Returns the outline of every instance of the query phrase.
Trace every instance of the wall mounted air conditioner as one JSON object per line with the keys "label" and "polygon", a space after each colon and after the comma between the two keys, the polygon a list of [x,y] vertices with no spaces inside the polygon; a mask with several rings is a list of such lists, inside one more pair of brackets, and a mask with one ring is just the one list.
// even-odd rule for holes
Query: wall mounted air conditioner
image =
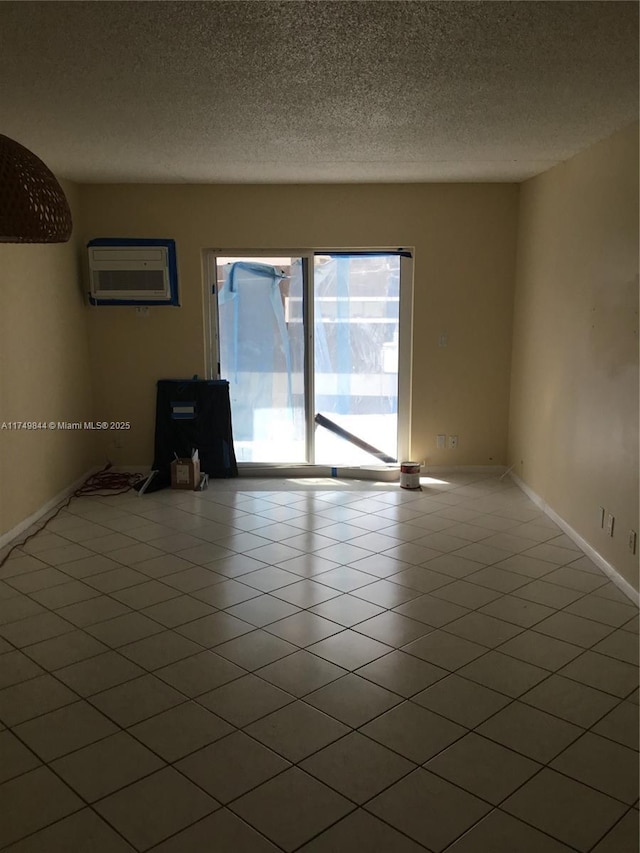
{"label": "wall mounted air conditioner", "polygon": [[179,305],[175,241],[162,239],[96,238],[87,243],[89,265],[90,287],[89,302],[94,305]]}

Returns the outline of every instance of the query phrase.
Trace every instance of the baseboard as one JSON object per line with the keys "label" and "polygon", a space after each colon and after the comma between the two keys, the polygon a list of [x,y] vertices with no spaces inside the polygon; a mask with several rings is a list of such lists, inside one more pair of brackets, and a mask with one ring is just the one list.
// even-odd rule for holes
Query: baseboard
{"label": "baseboard", "polygon": [[617,570],[539,496],[522,480],[511,471],[510,476],[513,481],[526,495],[534,503],[583,551],[585,555],[605,573],[609,578],[636,606],[640,605],[640,594]]}
{"label": "baseboard", "polygon": [[3,550],[22,534],[63,501],[75,492],[86,480],[89,477],[101,470],[103,466],[99,466],[90,469],[70,485],[60,492],[30,516],[5,533],[0,536],[0,560],[4,555]]}
{"label": "baseboard", "polygon": [[465,466],[440,466],[424,464],[421,473],[424,475],[431,473],[443,474],[448,472],[453,473],[482,473],[499,475],[504,474],[507,470],[506,466],[502,465],[486,466],[475,466],[471,465]]}

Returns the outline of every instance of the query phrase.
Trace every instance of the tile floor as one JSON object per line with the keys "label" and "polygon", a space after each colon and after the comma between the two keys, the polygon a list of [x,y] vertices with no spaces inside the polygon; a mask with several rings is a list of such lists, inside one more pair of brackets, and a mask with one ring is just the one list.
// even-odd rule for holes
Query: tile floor
{"label": "tile floor", "polygon": [[5,563],[0,574],[0,845],[4,853],[266,853],[272,851],[387,853],[635,853],[638,849],[638,612],[631,602],[508,479],[457,473],[410,493],[393,484],[238,479],[214,482],[205,494],[173,492],[78,499]]}

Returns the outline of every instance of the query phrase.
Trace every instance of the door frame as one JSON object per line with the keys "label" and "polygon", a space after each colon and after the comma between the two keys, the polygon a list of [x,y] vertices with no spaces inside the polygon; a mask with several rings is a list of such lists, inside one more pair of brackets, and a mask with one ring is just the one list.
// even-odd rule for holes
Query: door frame
{"label": "door frame", "polygon": [[[414,296],[413,277],[415,253],[412,247],[324,247],[296,249],[278,247],[266,249],[209,248],[202,251],[202,263],[204,299],[205,362],[208,379],[220,379],[219,335],[217,303],[217,257],[255,258],[268,257],[293,257],[302,259],[304,269],[303,280],[303,307],[306,326],[306,344],[304,374],[306,393],[305,405],[307,461],[301,464],[261,463],[250,462],[238,463],[240,469],[253,470],[277,475],[302,470],[322,476],[334,476],[337,469],[313,463],[315,440],[315,423],[312,408],[314,397],[314,302],[312,296],[314,292],[314,257],[319,254],[359,252],[407,252],[410,256],[400,255],[400,286],[398,332],[398,389],[397,444],[398,462],[390,468],[399,467],[401,461],[410,460],[411,449],[412,384],[413,364],[413,313]],[[341,467],[341,471],[379,469],[380,465]]]}

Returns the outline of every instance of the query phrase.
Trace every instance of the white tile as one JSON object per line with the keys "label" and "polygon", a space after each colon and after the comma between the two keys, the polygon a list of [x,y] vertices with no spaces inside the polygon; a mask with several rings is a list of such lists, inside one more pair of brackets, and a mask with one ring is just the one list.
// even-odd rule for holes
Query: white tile
{"label": "white tile", "polygon": [[0,845],[5,846],[82,808],[83,803],[65,784],[46,767],[40,767],[2,784],[0,788],[0,799],[2,803],[2,810],[0,814]]}
{"label": "white tile", "polygon": [[467,732],[464,728],[411,702],[404,702],[381,715],[365,725],[360,729],[361,733],[416,763],[423,763],[463,736]]}
{"label": "white tile", "polygon": [[348,670],[352,670],[381,657],[391,651],[391,647],[378,641],[351,630],[345,630],[307,647],[308,651],[336,664]]}
{"label": "white tile", "polygon": [[63,607],[58,610],[58,616],[63,618],[77,627],[84,627],[98,623],[122,614],[131,612],[129,608],[106,595],[101,595],[94,598]]}
{"label": "white tile", "polygon": [[306,647],[327,637],[345,630],[342,625],[324,618],[308,611],[301,611],[265,626],[265,630],[300,647]]}
{"label": "white tile", "polygon": [[469,612],[468,608],[426,594],[394,607],[394,612],[401,614],[412,619],[421,621],[434,628],[443,626]]}
{"label": "white tile", "polygon": [[395,582],[395,575],[390,579],[384,579],[375,581],[359,588],[353,590],[353,596],[383,608],[391,608],[399,606],[404,603],[420,596],[421,592],[417,589],[413,589]]}
{"label": "white tile", "polygon": [[489,811],[491,807],[483,801],[442,779],[422,769],[418,769],[401,780],[367,804],[366,809],[431,850],[442,850]]}
{"label": "white tile", "polygon": [[580,736],[582,732],[579,727],[521,702],[516,701],[504,708],[477,728],[477,732],[532,759],[546,764]]}
{"label": "white tile", "polygon": [[[296,576],[296,582],[274,590],[273,593],[274,596],[297,606],[305,608],[313,606],[341,595],[340,591],[329,586],[310,580],[301,580]],[[247,583],[250,576],[245,576]]]}
{"label": "white tile", "polygon": [[55,610],[67,605],[97,597],[101,593],[85,583],[73,580],[68,582],[30,593],[31,597],[39,603],[50,609]]}
{"label": "white tile", "polygon": [[334,853],[338,851],[347,851],[358,850],[364,853],[392,853],[424,853],[424,848],[362,809],[358,809],[322,833],[300,849],[300,853]]}
{"label": "white tile", "polygon": [[215,810],[218,806],[217,802],[184,777],[171,768],[166,768],[146,778],[132,784],[125,790],[117,792],[96,804],[97,811],[139,850],[145,850]]}
{"label": "white tile", "polygon": [[[130,546],[134,546],[138,544],[136,540],[124,534],[115,532],[107,535],[87,540],[83,543],[85,547],[96,553],[103,554],[107,554],[112,551]],[[74,559],[70,557],[67,559]]]}
{"label": "white tile", "polygon": [[62,635],[27,646],[24,650],[26,654],[42,666],[51,671],[107,651],[108,647],[84,631],[78,630],[73,630]]}
{"label": "white tile", "polygon": [[521,628],[497,618],[477,612],[473,612],[464,616],[457,620],[446,625],[444,631],[469,640],[475,643],[491,648],[501,644],[521,633]]}
{"label": "white tile", "polygon": [[143,675],[92,696],[90,701],[105,714],[121,726],[131,726],[154,715],[180,704],[185,701],[185,697],[180,693],[153,675]]}
{"label": "white tile", "polygon": [[[315,576],[314,580],[321,584],[325,585],[339,591],[347,593],[369,585],[376,581],[376,577],[348,566],[339,566],[336,568]],[[386,583],[383,581],[378,581],[378,583]]]}
{"label": "white tile", "polygon": [[412,701],[449,719],[468,728],[474,728],[505,706],[510,702],[509,697],[453,674],[444,678],[412,697]]}
{"label": "white tile", "polygon": [[[594,853],[621,853],[633,838],[627,817],[583,841],[573,824],[578,814],[608,801],[636,811],[637,782],[630,757],[637,755],[637,610],[515,486],[478,473],[451,472],[444,484],[431,479],[421,493],[360,483],[322,485],[258,479],[213,482],[208,492],[195,495],[165,491],[144,502],[128,495],[72,502],[79,515],[65,510],[34,543],[36,557],[19,551],[0,569],[0,668],[8,680],[27,678],[0,690],[0,738],[7,743],[4,779],[29,776],[39,759],[3,728],[15,724],[46,757],[76,750],[53,761],[77,760],[76,777],[108,798],[121,787],[111,819],[132,843],[85,809],[48,827],[32,822],[10,853],[65,853],[75,845],[80,853],[118,853],[155,844],[159,853],[201,853],[213,832],[218,853],[266,853],[281,848],[323,853],[339,849],[411,853],[424,848],[463,853],[565,853],[595,845]],[[541,823],[536,813],[514,817],[501,810],[475,815],[473,803],[528,793],[537,776],[509,795],[536,761],[552,761],[572,789],[564,824],[554,802]],[[75,673],[82,691],[105,686],[86,703],[38,668]],[[195,783],[161,770],[165,763],[189,757]],[[283,820],[272,803],[292,804],[300,806],[285,828],[265,830]],[[243,801],[258,829],[219,806],[216,794],[233,808]],[[363,809],[350,812],[355,801],[381,804],[385,797],[385,823]],[[265,782],[256,767],[274,749],[277,775]],[[315,797],[326,792],[347,810],[324,814]],[[137,740],[102,732],[102,726],[131,726]],[[458,666],[451,643],[480,656]],[[436,774],[411,771],[411,760],[427,761]],[[284,768],[298,760],[319,777]],[[207,806],[193,815],[190,793]],[[234,727],[256,727],[249,735],[232,734]],[[124,673],[120,661],[145,668]],[[396,782],[391,766],[408,775]],[[371,732],[348,734],[354,726]]]}
{"label": "white tile", "polygon": [[216,853],[276,853],[279,849],[241,820],[226,809],[220,809],[211,815],[173,836],[153,849],[155,853],[202,853],[212,838],[215,838]]}
{"label": "white tile", "polygon": [[291,768],[233,803],[231,807],[238,815],[285,850],[292,851],[355,808],[349,801],[297,768]]}
{"label": "white tile", "polygon": [[163,552],[159,548],[155,547],[155,541],[152,545],[145,543],[141,543],[131,544],[125,547],[116,549],[108,552],[111,559],[128,566],[135,566],[139,563],[154,558],[161,557]]}
{"label": "white tile", "polygon": [[65,684],[81,696],[87,697],[141,675],[144,670],[115,651],[109,651],[104,653],[56,670],[56,678]]}
{"label": "white tile", "polygon": [[445,630],[436,630],[404,646],[403,651],[408,654],[422,659],[452,672],[486,653],[487,648],[465,638],[449,633]]}
{"label": "white tile", "polygon": [[2,760],[0,767],[0,784],[35,768],[42,764],[35,754],[8,730],[0,731],[0,753]]}
{"label": "white tile", "polygon": [[638,671],[637,667],[591,651],[587,651],[569,663],[559,671],[559,674],[600,690],[607,692],[621,698],[628,696],[638,685]]}
{"label": "white tile", "polygon": [[192,597],[209,605],[213,608],[223,609],[253,598],[258,597],[262,592],[241,582],[232,579],[228,579],[207,588],[189,593]]}
{"label": "white tile", "polygon": [[20,648],[73,631],[74,625],[60,616],[49,612],[40,612],[0,627],[0,635],[16,647]]}
{"label": "white tile", "polygon": [[358,624],[355,629],[359,633],[380,641],[394,648],[398,648],[431,632],[432,628],[423,622],[409,618],[393,611],[386,611]]}
{"label": "white tile", "polygon": [[94,812],[85,808],[20,841],[8,848],[9,853],[40,853],[45,850],[49,853],[100,853],[133,853],[134,849],[112,829]]}
{"label": "white tile", "polygon": [[525,631],[501,645],[498,650],[503,653],[551,671],[555,671],[582,653],[582,649],[578,646],[541,634],[536,631]]}
{"label": "white tile", "polygon": [[198,654],[176,662],[157,670],[156,675],[164,681],[186,696],[193,697],[200,695],[246,674],[244,670],[227,660],[209,651],[203,651]]}
{"label": "white tile", "polygon": [[163,576],[162,580],[164,584],[186,593],[211,586],[224,580],[223,576],[202,566],[194,566],[188,569],[184,569],[176,573]]}
{"label": "white tile", "polygon": [[403,776],[415,769],[415,764],[358,732],[352,733],[329,745],[300,763],[301,768],[354,802],[362,804],[376,795]]}
{"label": "white tile", "polygon": [[298,647],[263,630],[258,629],[216,646],[215,649],[216,653],[244,668],[248,671],[253,671],[293,653],[298,651]]}
{"label": "white tile", "polygon": [[640,847],[638,812],[637,808],[631,809],[613,828],[595,848],[593,848],[593,853],[620,853],[627,850],[631,853],[635,853]]}
{"label": "white tile", "polygon": [[237,578],[241,579],[243,575],[267,567],[266,563],[246,554],[231,554],[233,555],[205,563],[204,566],[219,575],[226,578]]}
{"label": "white tile", "polygon": [[[183,619],[184,613],[179,619],[185,623],[177,626],[176,632],[206,647],[213,647],[221,643],[254,630],[255,626],[224,611],[219,611],[190,621]],[[154,612],[149,614],[154,618],[158,618]]]}
{"label": "white tile", "polygon": [[282,772],[291,766],[290,762],[246,734],[236,731],[203,748],[175,764],[177,769],[221,803],[225,804],[241,796]]}
{"label": "white tile", "polygon": [[459,580],[435,590],[431,594],[437,598],[471,609],[476,609],[500,597],[500,593],[467,582],[463,580]]}
{"label": "white tile", "polygon": [[198,644],[173,631],[162,631],[119,647],[120,654],[147,670],[152,671],[198,653],[202,649]]}
{"label": "white tile", "polygon": [[353,673],[349,674],[305,696],[306,702],[351,727],[356,728],[404,701],[400,696]]}
{"label": "white tile", "polygon": [[446,853],[485,853],[489,850],[493,853],[549,853],[571,853],[572,849],[507,814],[496,809],[474,826],[448,849]]}
{"label": "white tile", "polygon": [[174,762],[233,732],[234,728],[222,719],[195,702],[185,702],[132,726],[129,730],[131,734],[168,762]]}
{"label": "white tile", "polygon": [[509,798],[502,806],[504,810],[565,843],[582,851],[587,851],[610,829],[625,812],[626,808],[623,804],[549,769],[544,769]]}
{"label": "white tile", "polygon": [[593,727],[594,732],[637,751],[639,747],[638,712],[637,705],[630,701],[624,701],[619,704]]}
{"label": "white tile", "polygon": [[81,558],[60,564],[59,568],[71,577],[78,579],[84,579],[103,572],[120,568],[120,564],[104,555],[87,553],[89,554]]}
{"label": "white tile", "polygon": [[458,674],[464,677],[512,697],[516,698],[547,677],[549,672],[529,663],[520,661],[495,651],[491,651],[466,665],[459,670]]}
{"label": "white tile", "polygon": [[551,763],[552,768],[606,794],[630,805],[638,800],[638,756],[636,751],[587,731]]}
{"label": "white tile", "polygon": [[20,683],[43,673],[42,668],[24,654],[17,650],[13,650],[0,655],[0,689]]}
{"label": "white tile", "polygon": [[521,696],[521,701],[568,721],[587,728],[600,719],[617,705],[619,700],[614,696],[593,688],[574,680],[555,674],[543,681]]}
{"label": "white tile", "polygon": [[248,600],[226,609],[228,614],[258,627],[262,627],[298,612],[300,608],[264,593],[262,596]]}
{"label": "white tile", "polygon": [[0,719],[6,726],[13,726],[30,719],[76,701],[78,696],[50,675],[45,674],[0,690]]}
{"label": "white tile", "polygon": [[408,697],[414,695],[447,675],[447,670],[400,650],[396,650],[360,668],[357,674],[377,684],[402,696]]}
{"label": "white tile", "polygon": [[198,697],[198,702],[235,726],[243,727],[268,714],[294,701],[293,696],[258,677],[249,674],[226,684]]}
{"label": "white tile", "polygon": [[167,575],[171,575],[183,569],[191,568],[193,564],[173,554],[165,554],[150,559],[144,560],[136,564],[136,570],[150,577],[157,578],[161,578]]}
{"label": "white tile", "polygon": [[15,733],[43,760],[47,762],[115,733],[117,729],[115,725],[87,702],[76,702],[15,726]]}
{"label": "white tile", "polygon": [[510,595],[505,595],[479,608],[479,612],[499,618],[516,625],[520,625],[524,628],[532,627],[547,617],[555,613],[554,609],[550,607]]}
{"label": "white tile", "polygon": [[131,587],[143,583],[147,580],[147,576],[128,567],[121,566],[121,567],[102,573],[90,576],[86,580],[86,584],[103,593],[110,593],[115,591]]}
{"label": "white tile", "polygon": [[242,582],[247,585],[263,592],[270,592],[295,583],[300,579],[295,574],[273,566],[268,566],[246,574],[242,576]]}
{"label": "white tile", "polygon": [[301,701],[296,701],[277,710],[246,726],[245,732],[291,762],[297,762],[340,738],[350,731],[345,725]]}
{"label": "white tile", "polygon": [[345,674],[346,670],[307,651],[301,650],[293,654],[259,669],[257,675],[289,693],[298,697],[303,696],[336,679]]}
{"label": "white tile", "polygon": [[497,805],[541,769],[541,765],[512,751],[472,732],[462,738],[425,764],[425,769],[457,785],[480,798]]}
{"label": "white tile", "polygon": [[607,600],[594,593],[583,597],[567,608],[567,612],[603,623],[615,628],[620,627],[637,615],[637,609],[630,603]]}
{"label": "white tile", "polygon": [[203,619],[215,613],[214,608],[190,595],[178,595],[162,602],[143,608],[142,614],[156,622],[169,628],[177,628]]}
{"label": "white tile", "polygon": [[7,579],[6,583],[22,593],[31,593],[35,591],[51,588],[69,581],[69,577],[63,572],[51,567],[46,567],[42,569],[14,576]]}

